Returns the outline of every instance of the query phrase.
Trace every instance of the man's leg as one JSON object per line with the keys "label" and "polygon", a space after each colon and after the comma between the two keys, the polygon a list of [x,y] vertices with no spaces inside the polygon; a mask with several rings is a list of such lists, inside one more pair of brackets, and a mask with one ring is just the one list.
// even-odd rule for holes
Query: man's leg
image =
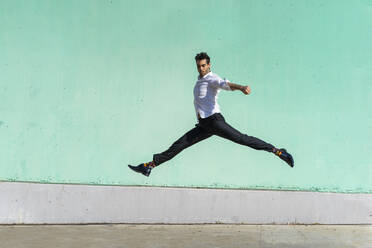
{"label": "man's leg", "polygon": [[207,138],[208,138],[214,134],[208,132],[208,131],[196,124],[196,127],[192,129],[186,133],[176,141],[165,151],[161,153],[155,154],[153,156],[153,162],[155,163],[155,167],[171,159],[183,150],[188,147]]}
{"label": "man's leg", "polygon": [[249,136],[240,132],[231,126],[227,123],[225,121],[224,117],[219,113],[212,115],[207,121],[201,123],[202,126],[211,133],[230,140],[236,143],[248,146],[254,149],[259,150],[264,150],[268,152],[272,152],[273,153],[283,160],[292,167],[294,166],[294,161],[292,155],[287,152],[284,148],[279,149],[271,144],[252,136]]}
{"label": "man's leg", "polygon": [[264,150],[269,152],[273,152],[274,146],[262,140],[252,136],[248,136],[247,134],[243,134],[239,131],[231,126],[227,123],[222,115],[218,113],[214,119],[214,120],[210,122],[207,129],[214,134],[219,136],[230,140],[236,143],[243,145],[245,145],[257,150]]}
{"label": "man's leg", "polygon": [[131,169],[146,176],[149,176],[153,168],[169,160],[186,148],[209,137],[214,134],[210,133],[205,129],[196,124],[196,127],[192,129],[186,133],[176,141],[165,151],[161,153],[153,155],[153,160],[147,163],[143,163],[136,166],[128,165]]}

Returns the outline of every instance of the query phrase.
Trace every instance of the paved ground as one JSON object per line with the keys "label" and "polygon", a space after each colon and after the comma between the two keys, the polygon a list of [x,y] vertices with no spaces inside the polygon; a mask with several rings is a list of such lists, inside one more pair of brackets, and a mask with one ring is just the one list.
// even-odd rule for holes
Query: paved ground
{"label": "paved ground", "polygon": [[219,224],[197,225],[135,225],[114,224],[110,225],[0,225],[0,248],[24,248],[28,247],[37,248],[56,248],[60,247],[79,248],[85,247],[94,248],[143,248],[220,248],[237,248],[241,247],[258,248],[334,248],[372,248],[372,225],[231,225]]}

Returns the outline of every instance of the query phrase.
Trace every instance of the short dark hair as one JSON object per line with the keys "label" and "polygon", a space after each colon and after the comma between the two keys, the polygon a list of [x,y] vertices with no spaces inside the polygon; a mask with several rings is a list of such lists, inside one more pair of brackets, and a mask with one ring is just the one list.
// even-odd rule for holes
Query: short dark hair
{"label": "short dark hair", "polygon": [[203,52],[200,52],[202,53],[198,53],[195,57],[196,62],[197,61],[201,60],[206,59],[208,65],[210,62],[210,58],[207,53]]}

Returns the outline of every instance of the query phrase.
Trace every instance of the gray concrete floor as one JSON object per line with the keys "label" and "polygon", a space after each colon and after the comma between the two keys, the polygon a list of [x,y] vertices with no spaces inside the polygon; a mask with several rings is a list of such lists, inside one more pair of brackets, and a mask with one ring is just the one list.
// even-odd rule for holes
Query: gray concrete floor
{"label": "gray concrete floor", "polygon": [[326,248],[330,247],[341,248],[372,248],[372,225],[235,225],[217,224],[195,225],[167,225],[110,224],[106,225],[0,225],[0,248],[15,248],[28,247],[36,248],[81,247],[98,248],[122,248],[126,247],[133,248],[201,248],[222,248],[229,247],[237,248],[241,247],[258,248]]}

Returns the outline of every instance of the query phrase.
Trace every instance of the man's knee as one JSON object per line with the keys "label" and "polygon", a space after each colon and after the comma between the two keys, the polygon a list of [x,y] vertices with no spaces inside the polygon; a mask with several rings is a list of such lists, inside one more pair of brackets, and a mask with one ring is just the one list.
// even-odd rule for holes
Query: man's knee
{"label": "man's knee", "polygon": [[247,139],[243,136],[245,135],[218,135],[233,142],[240,144],[245,144],[246,140]]}
{"label": "man's knee", "polygon": [[243,145],[252,145],[250,144],[255,143],[256,139],[252,136],[248,136],[247,134],[242,134],[238,136],[237,136],[236,140],[237,140],[236,142]]}
{"label": "man's knee", "polygon": [[247,143],[248,139],[247,135],[243,134],[242,134],[236,137],[237,142],[236,140],[236,142],[240,144],[244,144],[243,145]]}
{"label": "man's knee", "polygon": [[186,135],[182,137],[172,144],[174,145],[170,146],[175,150],[180,151],[192,145],[192,139]]}

